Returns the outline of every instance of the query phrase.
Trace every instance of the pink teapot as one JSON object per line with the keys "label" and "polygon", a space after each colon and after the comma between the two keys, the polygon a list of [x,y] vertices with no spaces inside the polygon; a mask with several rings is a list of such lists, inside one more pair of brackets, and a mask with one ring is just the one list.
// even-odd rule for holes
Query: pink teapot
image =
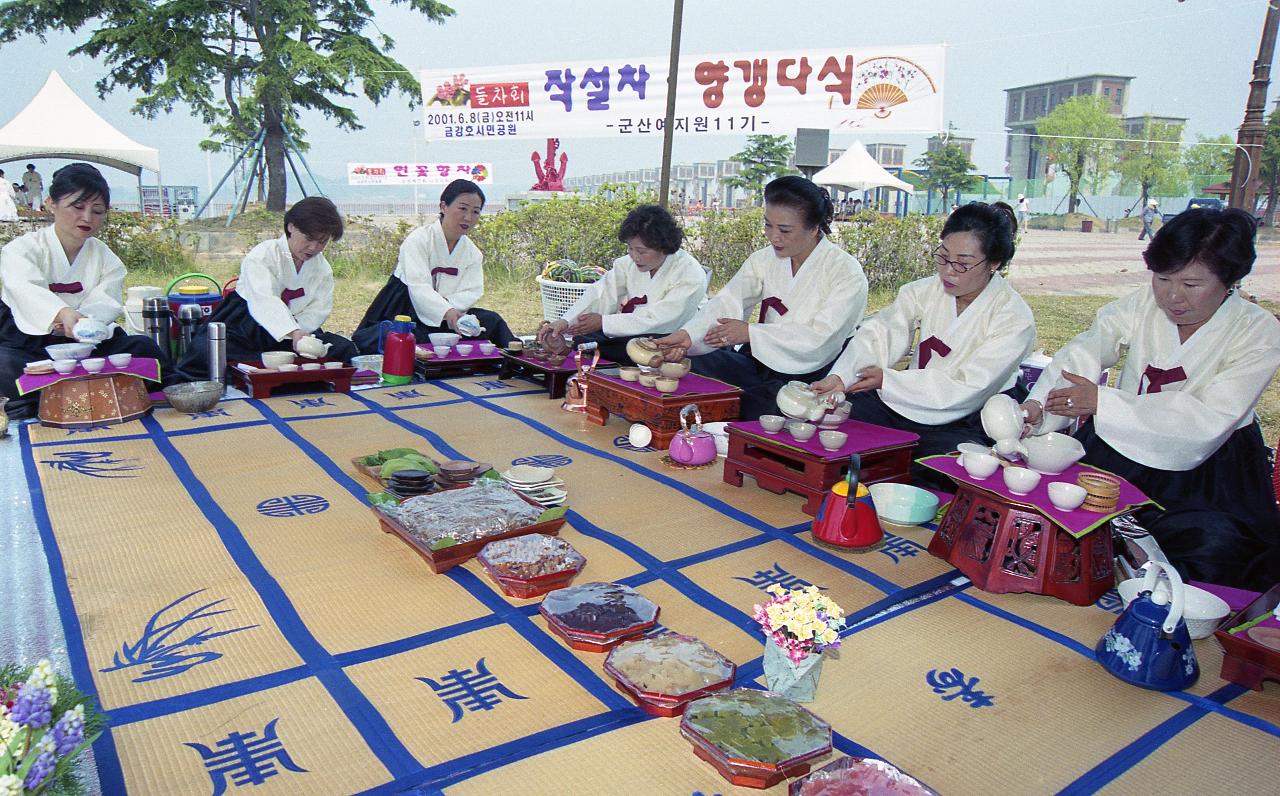
{"label": "pink teapot", "polygon": [[[682,465],[693,466],[703,465],[714,461],[717,455],[714,436],[703,430],[700,412],[695,404],[689,404],[682,408],[679,416],[682,429],[672,437],[669,447],[669,455],[672,460]],[[688,426],[687,417],[691,411],[694,415],[694,422],[692,426]]]}

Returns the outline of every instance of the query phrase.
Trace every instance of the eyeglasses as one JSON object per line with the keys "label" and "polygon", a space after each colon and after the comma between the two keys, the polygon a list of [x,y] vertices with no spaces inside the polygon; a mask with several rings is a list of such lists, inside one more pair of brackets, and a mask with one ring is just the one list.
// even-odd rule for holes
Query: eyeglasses
{"label": "eyeglasses", "polygon": [[986,262],[986,258],[977,261],[971,262],[947,259],[942,252],[942,248],[940,245],[932,254],[932,258],[939,269],[947,265],[957,273],[964,273]]}

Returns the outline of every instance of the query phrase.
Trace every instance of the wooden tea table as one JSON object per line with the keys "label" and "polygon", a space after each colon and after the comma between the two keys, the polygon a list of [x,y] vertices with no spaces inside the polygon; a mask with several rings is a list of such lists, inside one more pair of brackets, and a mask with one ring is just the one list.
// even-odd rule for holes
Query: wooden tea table
{"label": "wooden tea table", "polygon": [[[498,376],[499,380],[506,380],[515,375],[523,375],[546,387],[550,399],[559,399],[565,397],[568,379],[576,373],[578,368],[576,352],[570,352],[561,363],[555,364],[533,356],[527,351],[514,352],[500,349],[501,363]],[[599,368],[615,368],[616,363],[602,358],[594,367]]]}
{"label": "wooden tea table", "polygon": [[[480,353],[477,348],[472,354],[462,356],[453,348],[447,356],[424,358],[418,355],[415,359],[415,374],[424,380],[458,376],[466,376],[497,371],[502,367],[503,358],[498,350],[490,354]],[[419,346],[420,351],[425,347]]]}
{"label": "wooden tea table", "polygon": [[646,424],[653,433],[652,446],[660,450],[668,449],[671,438],[680,430],[679,414],[682,407],[693,403],[697,406],[704,423],[733,420],[738,417],[742,390],[727,383],[696,374],[689,374],[681,379],[675,393],[664,394],[635,382],[625,381],[619,376],[592,372],[586,378],[586,414],[589,421],[604,426],[612,413],[630,422]]}
{"label": "wooden tea table", "polygon": [[52,427],[81,429],[105,427],[140,418],[151,412],[152,405],[146,381],[160,382],[159,365],[157,359],[134,357],[128,366],[120,368],[107,364],[101,372],[89,373],[79,364],[71,374],[23,374],[18,380],[19,394],[40,390],[38,417],[41,424]]}
{"label": "wooden tea table", "polygon": [[798,442],[785,429],[774,434],[766,432],[758,421],[731,422],[727,427],[729,446],[722,479],[727,483],[742,487],[744,474],[752,476],[760,488],[779,494],[790,491],[807,499],[801,511],[814,517],[831,486],[847,477],[850,455],[857,452],[862,458],[861,481],[868,484],[886,481],[906,482],[919,435],[848,419],[832,429],[848,433],[848,441],[834,452],[822,447],[816,434],[810,440]]}
{"label": "wooden tea table", "polygon": [[[255,399],[269,398],[274,390],[280,387],[304,384],[325,384],[334,392],[345,393],[350,391],[352,378],[357,368],[348,365],[338,368],[323,368],[316,370],[301,370],[285,372],[272,369],[264,369],[261,362],[254,361],[228,362],[227,375],[228,383],[241,389]],[[314,360],[323,364],[326,360]]]}

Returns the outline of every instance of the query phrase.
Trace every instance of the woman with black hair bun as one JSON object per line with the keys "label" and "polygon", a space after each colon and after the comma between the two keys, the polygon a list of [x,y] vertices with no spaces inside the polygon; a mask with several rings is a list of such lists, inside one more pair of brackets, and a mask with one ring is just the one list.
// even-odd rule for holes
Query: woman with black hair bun
{"label": "woman with black hair bun", "polygon": [[[804,177],[788,176],[772,180],[765,188],[765,235],[770,245],[750,255],[730,282],[678,331],[656,341],[669,362],[691,355],[693,371],[743,388],[740,415],[746,420],[777,412],[776,397],[779,389],[791,380],[813,381],[826,371],[861,319],[867,300],[867,279],[857,259],[828,240],[834,207],[826,191]],[[754,322],[748,316],[758,304],[760,313]]]}
{"label": "woman with black hair bun", "polygon": [[[1020,401],[1026,392],[1015,390],[1020,363],[1031,350],[1035,339],[1034,317],[1028,305],[1000,274],[1013,256],[1017,225],[1012,207],[1002,202],[991,204],[972,202],[955,210],[947,219],[932,258],[938,274],[902,285],[894,302],[864,323],[826,377],[811,386],[821,394],[849,392],[853,419],[920,434],[916,455],[921,457],[949,452],[962,442],[985,439],[980,420],[981,407],[994,393],[1009,392]],[[910,352],[913,356],[907,369],[895,370],[894,365]],[[931,481],[927,469],[916,467],[916,478]],[[912,353],[913,336],[918,328],[920,340]]]}
{"label": "woman with black hair bun", "polygon": [[596,282],[558,319],[540,328],[539,338],[543,340],[568,333],[573,335],[575,345],[596,342],[603,357],[626,364],[625,343],[638,336],[667,335],[691,319],[706,296],[707,273],[694,257],[682,248],[683,232],[667,210],[657,205],[641,205],[630,211],[620,226],[617,237],[627,248],[627,254],[615,260],[611,269]]}
{"label": "woman with black hair bun", "polygon": [[[1023,405],[1035,434],[1063,429],[1079,417],[1088,420],[1076,435],[1085,447],[1084,461],[1127,478],[1163,508],[1141,510],[1136,516],[1185,578],[1262,591],[1280,582],[1280,518],[1271,480],[1271,466],[1255,410],[1260,397],[1280,367],[1280,324],[1270,312],[1240,296],[1235,285],[1250,272],[1256,258],[1254,221],[1245,211],[1198,208],[1181,213],[1157,231],[1142,256],[1152,274],[1152,284],[1099,309],[1093,325],[1058,351]],[[1127,349],[1116,387],[1095,384],[1093,376],[1116,364]]]}
{"label": "woman with black hair bun", "polygon": [[126,270],[121,260],[97,236],[110,208],[110,187],[97,169],[86,163],[73,163],[56,171],[50,186],[49,205],[54,224],[14,239],[0,250],[0,392],[10,399],[5,410],[14,420],[36,415],[38,392],[19,397],[15,383],[28,362],[47,359],[47,345],[73,342],[76,323],[87,318],[107,328],[108,336],[94,347],[94,356],[103,357],[122,352],[168,362],[153,341],[144,335],[128,335],[116,323],[123,313],[122,299]]}
{"label": "woman with black hair bun", "polygon": [[[515,338],[504,319],[496,312],[474,306],[484,293],[483,254],[466,233],[478,222],[485,202],[484,193],[476,183],[465,179],[456,179],[447,185],[441,196],[438,220],[414,229],[402,242],[396,267],[383,288],[370,305],[352,338],[362,354],[379,353],[380,322],[404,314],[415,322],[414,334],[417,342],[426,343],[431,332],[454,332],[463,336],[489,340],[502,348]],[[469,324],[468,314],[477,320],[476,328]]]}
{"label": "woman with black hair bun", "polygon": [[[351,340],[321,328],[333,311],[334,280],[331,267],[323,253],[329,243],[343,238],[344,222],[332,200],[314,195],[296,202],[283,216],[283,235],[258,244],[243,257],[235,289],[209,316],[208,321],[226,324],[226,358],[230,361],[257,361],[265,351],[292,351],[305,354],[307,345],[301,341],[312,336],[328,346],[326,359],[348,362],[357,352]],[[208,325],[203,323],[176,368],[183,379],[200,380],[208,378]]]}

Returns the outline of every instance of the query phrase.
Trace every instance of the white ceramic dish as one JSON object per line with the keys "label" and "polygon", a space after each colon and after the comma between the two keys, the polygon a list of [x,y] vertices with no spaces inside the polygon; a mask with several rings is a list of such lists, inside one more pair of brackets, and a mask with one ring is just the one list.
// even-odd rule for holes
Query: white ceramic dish
{"label": "white ceramic dish", "polygon": [[132,361],[132,354],[128,353],[122,353],[120,354],[113,354],[107,357],[108,360],[113,367],[118,368],[124,368],[129,366]]}
{"label": "white ceramic dish", "polygon": [[325,369],[340,369],[344,367],[344,363],[340,361],[326,361],[323,365]]}
{"label": "white ceramic dish", "polygon": [[988,453],[963,453],[960,458],[960,464],[972,478],[981,480],[990,477],[999,467],[999,460],[994,456]]}
{"label": "white ceramic dish", "polygon": [[440,344],[433,344],[432,350],[436,357],[441,358],[448,356],[453,347]]}
{"label": "white ceramic dish", "polygon": [[264,367],[269,368],[278,368],[282,365],[290,364],[294,363],[296,356],[293,352],[277,351],[262,352],[261,361]]}
{"label": "white ceramic dish", "polygon": [[45,350],[49,357],[56,361],[61,359],[80,360],[90,356],[93,350],[93,344],[87,343],[66,343],[46,346]]}
{"label": "white ceramic dish", "polygon": [[803,422],[794,422],[788,426],[788,430],[792,437],[799,441],[806,441],[812,438],[818,429],[813,423]]}
{"label": "white ceramic dish", "polygon": [[773,434],[779,433],[783,428],[786,422],[786,418],[776,415],[764,415],[759,418],[760,425],[765,432]]}
{"label": "white ceramic dish", "polygon": [[639,423],[635,423],[629,428],[628,439],[630,444],[636,448],[643,448],[649,445],[653,437],[651,430],[646,425]]}
{"label": "white ceramic dish", "polygon": [[1084,501],[1087,495],[1087,490],[1083,487],[1073,483],[1065,482],[1051,482],[1047,487],[1051,503],[1057,508],[1064,511],[1076,510]]}
{"label": "white ceramic dish", "polygon": [[100,357],[82,359],[80,365],[89,373],[96,373],[101,371],[105,368],[107,359]]}
{"label": "white ceramic dish", "polygon": [[818,432],[820,443],[825,450],[834,451],[838,450],[845,445],[848,439],[848,434],[844,432],[832,430],[823,430]]}
{"label": "white ceramic dish", "polygon": [[496,345],[491,342],[481,342],[477,344],[480,353],[484,355],[492,355],[496,349]]}
{"label": "white ceramic dish", "polygon": [[[1183,584],[1183,616],[1192,639],[1202,639],[1211,636],[1219,623],[1230,613],[1230,607],[1224,600],[1205,590],[1189,584]],[[1140,592],[1144,579],[1140,577],[1123,581],[1116,586],[1117,590],[1126,608]],[[1160,594],[1167,603],[1169,597],[1169,582],[1162,576],[1158,581],[1153,593],[1153,598]]]}
{"label": "white ceramic dish", "polygon": [[1077,462],[1085,453],[1082,444],[1074,438],[1064,434],[1054,432],[1042,435],[1029,437],[1022,441],[1026,454],[1027,463],[1030,468],[1044,474],[1060,474]]}
{"label": "white ceramic dish", "polygon": [[311,362],[301,364],[301,369],[307,371],[312,371],[324,369],[324,365],[321,363]]}
{"label": "white ceramic dish", "polygon": [[352,358],[351,364],[359,370],[371,372],[380,372],[383,360],[383,355],[377,354],[361,355]]}
{"label": "white ceramic dish", "polygon": [[53,369],[60,374],[68,374],[75,370],[78,364],[76,360],[72,359],[55,359],[52,363]]}
{"label": "white ceramic dish", "polygon": [[474,349],[474,344],[463,344],[459,343],[454,346],[454,348],[460,356],[466,357],[471,355]]}
{"label": "white ceramic dish", "polygon": [[532,484],[544,482],[555,477],[556,471],[552,468],[529,465],[515,465],[500,475],[509,480],[517,483]]}
{"label": "white ceramic dish", "polygon": [[937,515],[938,497],[926,490],[906,484],[883,482],[868,486],[878,517],[897,525],[914,526],[931,520]]}
{"label": "white ceramic dish", "polygon": [[300,370],[300,366],[296,364],[289,363],[280,365],[275,369],[281,372],[294,372]]}
{"label": "white ceramic dish", "polygon": [[434,346],[443,346],[447,348],[451,348],[459,342],[461,338],[460,334],[452,333],[432,333],[428,335],[431,345]]}
{"label": "white ceramic dish", "polygon": [[1025,495],[1031,492],[1039,483],[1041,479],[1041,474],[1025,467],[1006,467],[1003,472],[1003,476],[1005,484],[1013,494]]}
{"label": "white ceramic dish", "polygon": [[957,445],[957,450],[962,454],[972,453],[979,454],[991,454],[992,450],[988,446],[972,442],[966,442]]}

